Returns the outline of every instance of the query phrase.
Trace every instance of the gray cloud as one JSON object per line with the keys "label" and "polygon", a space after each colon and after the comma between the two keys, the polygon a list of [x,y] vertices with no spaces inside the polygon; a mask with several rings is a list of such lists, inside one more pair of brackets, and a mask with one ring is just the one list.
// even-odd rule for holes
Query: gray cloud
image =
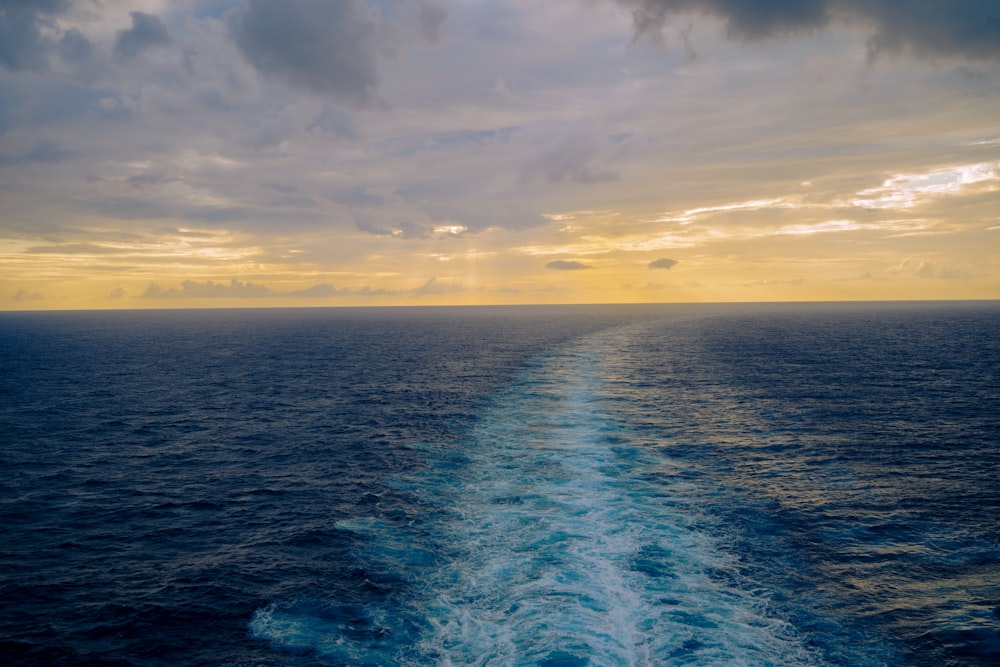
{"label": "gray cloud", "polygon": [[[61,81],[51,78],[40,85],[33,82],[21,88],[11,86],[10,94],[16,106],[13,110],[18,116],[19,126],[41,126],[68,125],[90,119],[111,120],[122,120],[132,116],[132,111],[121,107],[110,109],[102,106],[112,101],[121,102],[122,96],[117,92],[99,88],[92,88],[69,81]],[[21,104],[17,105],[20,90],[27,92]],[[0,100],[0,104],[4,104],[8,100]]]}
{"label": "gray cloud", "polygon": [[380,206],[388,202],[385,198],[369,191],[367,186],[358,186],[353,188],[329,194],[329,199],[335,202],[354,208],[364,208]]}
{"label": "gray cloud", "polygon": [[432,43],[436,43],[440,41],[442,37],[442,29],[445,21],[448,15],[448,10],[440,6],[427,4],[420,7],[419,21],[421,32],[425,39]]}
{"label": "gray cloud", "polygon": [[837,19],[864,26],[871,30],[870,44],[873,55],[885,51],[907,51],[930,56],[954,56],[970,59],[1000,59],[1000,4],[993,0],[965,0],[900,2],[896,0],[615,0],[632,11],[636,30],[639,35],[660,32],[673,16],[692,13],[716,16],[725,22],[730,35],[738,39],[757,40],[786,34],[818,31]]}
{"label": "gray cloud", "polygon": [[291,194],[298,193],[299,191],[298,187],[292,184],[284,183],[276,181],[262,183],[263,186],[276,191]]}
{"label": "gray cloud", "polygon": [[342,101],[365,107],[374,105],[377,101],[375,90],[378,81],[376,31],[377,25],[363,0],[342,0],[334,3],[324,0],[286,0],[280,3],[269,0],[248,0],[229,16],[229,31],[238,48],[248,62],[261,73],[282,79],[292,86],[318,93],[332,95]]}
{"label": "gray cloud", "polygon": [[21,70],[42,71],[48,67],[48,54],[53,45],[51,40],[45,33],[53,27],[53,17],[64,10],[68,5],[68,0],[0,0],[0,65],[9,70]]}
{"label": "gray cloud", "polygon": [[68,62],[79,63],[85,61],[90,58],[94,51],[93,46],[87,37],[78,30],[74,28],[66,31],[63,35],[58,44],[58,51],[61,58]]}
{"label": "gray cloud", "polygon": [[133,10],[130,14],[132,22],[132,28],[117,32],[113,55],[120,60],[129,59],[154,46],[164,46],[171,43],[172,39],[165,25],[157,16]]}
{"label": "gray cloud", "polygon": [[554,260],[545,265],[546,268],[557,270],[581,270],[591,268],[589,266],[577,261],[567,260]]}
{"label": "gray cloud", "polygon": [[34,163],[55,163],[78,156],[77,152],[61,149],[57,144],[47,141],[40,141],[35,144],[33,148],[24,153],[14,156],[6,156],[0,155],[0,165],[18,165]]}
{"label": "gray cloud", "polygon": [[161,173],[151,172],[145,172],[127,178],[126,182],[138,191],[145,193],[147,187],[165,184],[178,181],[179,179],[171,177]]}
{"label": "gray cloud", "polygon": [[288,195],[269,200],[266,206],[281,208],[298,208],[315,209],[319,207],[315,200],[306,196],[298,196]]}
{"label": "gray cloud", "polygon": [[130,197],[106,197],[91,203],[91,207],[106,217],[120,219],[157,219],[170,217],[171,211],[166,207],[154,201]]}
{"label": "gray cloud", "polygon": [[300,197],[291,207],[289,201],[281,202],[266,202],[264,206],[219,206],[197,207],[183,211],[181,215],[184,219],[208,223],[214,225],[240,224],[245,225],[261,225],[270,226],[277,222],[274,211],[269,209],[268,205],[278,205],[284,209],[280,215],[280,223],[291,224],[316,221],[322,218],[311,201]]}
{"label": "gray cloud", "polygon": [[731,34],[746,39],[760,39],[776,34],[819,28],[827,21],[827,0],[617,0],[632,10],[635,27],[639,34],[645,34],[661,30],[673,14],[700,13],[714,15],[724,19]]}
{"label": "gray cloud", "polygon": [[873,25],[872,47],[874,51],[895,51],[908,49],[921,54],[955,56],[978,60],[1000,60],[1000,4],[992,0],[950,0],[939,2],[913,2],[901,3],[890,0],[845,0],[843,11],[868,19]]}
{"label": "gray cloud", "polygon": [[357,230],[377,236],[388,236],[405,239],[416,239],[428,237],[430,230],[425,226],[416,223],[405,221],[392,224],[388,226],[380,224],[370,216],[365,214],[356,212],[353,216]]}
{"label": "gray cloud", "polygon": [[650,269],[663,269],[668,270],[678,264],[677,260],[666,258],[661,258],[652,262],[648,265]]}
{"label": "gray cloud", "polygon": [[333,105],[327,104],[323,109],[316,117],[312,123],[305,128],[310,131],[316,131],[338,137],[354,138],[358,135],[353,125],[353,121],[349,113]]}
{"label": "gray cloud", "polygon": [[596,146],[590,138],[582,135],[567,138],[557,144],[530,164],[523,174],[524,179],[531,180],[541,177],[551,183],[561,183],[567,181],[583,184],[592,184],[619,180],[620,176],[617,172],[595,166],[594,162],[598,158]]}

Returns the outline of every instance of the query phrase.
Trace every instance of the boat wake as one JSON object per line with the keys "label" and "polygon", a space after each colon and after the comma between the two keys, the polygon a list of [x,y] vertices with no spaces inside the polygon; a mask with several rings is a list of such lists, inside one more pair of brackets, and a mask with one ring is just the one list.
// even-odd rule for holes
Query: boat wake
{"label": "boat wake", "polygon": [[589,337],[537,359],[488,405],[462,447],[426,445],[423,465],[393,480],[394,492],[415,498],[408,510],[338,522],[337,528],[364,536],[358,554],[364,581],[374,589],[370,601],[359,608],[330,601],[273,605],[258,611],[251,622],[252,634],[286,650],[313,653],[336,664],[541,665],[567,667],[587,665],[821,665],[821,656],[772,607],[767,591],[744,579],[733,556],[706,526],[712,521],[698,512],[698,475],[665,457],[635,421],[635,406],[652,388],[636,387],[619,352],[639,331],[626,327]]}

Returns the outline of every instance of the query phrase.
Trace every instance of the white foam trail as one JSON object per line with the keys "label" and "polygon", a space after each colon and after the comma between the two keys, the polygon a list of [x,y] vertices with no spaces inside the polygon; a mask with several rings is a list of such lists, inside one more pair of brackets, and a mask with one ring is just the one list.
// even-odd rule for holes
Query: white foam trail
{"label": "white foam trail", "polygon": [[[538,664],[552,667],[665,665],[815,665],[821,662],[789,623],[770,613],[767,596],[738,580],[729,554],[700,527],[697,509],[675,491],[690,492],[693,485],[646,444],[628,420],[631,401],[637,398],[617,353],[637,331],[622,329],[591,338],[544,358],[498,396],[461,452],[441,452],[440,465],[399,482],[451,511],[434,530],[434,544],[446,545],[447,555],[433,568],[417,568],[422,595],[413,602],[424,627],[414,636],[351,645],[340,626],[306,615],[260,610],[251,627],[256,635],[288,648],[312,650],[338,660],[373,663],[505,666]],[[401,572],[407,571],[397,526],[391,535],[376,522],[353,521],[344,528],[370,531],[374,539],[372,556]],[[427,550],[426,529],[408,535],[414,549]],[[450,454],[465,457],[460,466],[451,465]],[[395,545],[378,554],[380,540]]]}

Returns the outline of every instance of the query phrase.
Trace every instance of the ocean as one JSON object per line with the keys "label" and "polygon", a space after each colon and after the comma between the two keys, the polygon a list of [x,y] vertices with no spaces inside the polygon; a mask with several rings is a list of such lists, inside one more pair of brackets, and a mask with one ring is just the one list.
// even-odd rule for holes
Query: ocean
{"label": "ocean", "polygon": [[0,665],[285,666],[328,665],[537,665],[547,667],[674,665],[1000,665],[1000,302],[909,303],[218,310],[0,313]]}

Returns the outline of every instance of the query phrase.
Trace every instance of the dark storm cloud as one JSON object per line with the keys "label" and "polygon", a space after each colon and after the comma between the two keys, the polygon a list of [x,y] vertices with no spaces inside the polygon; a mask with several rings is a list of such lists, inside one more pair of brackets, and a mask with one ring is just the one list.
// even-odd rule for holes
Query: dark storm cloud
{"label": "dark storm cloud", "polygon": [[726,20],[729,30],[733,35],[748,39],[763,38],[778,33],[818,28],[827,21],[827,7],[829,0],[619,0],[620,3],[632,10],[636,29],[640,34],[656,31],[663,28],[671,15],[682,13],[704,13],[719,16]]}
{"label": "dark storm cloud", "polygon": [[648,265],[650,269],[663,269],[668,270],[678,264],[677,260],[666,258],[661,258],[652,262]]}
{"label": "dark storm cloud", "polygon": [[577,261],[563,260],[554,260],[545,265],[546,268],[557,270],[582,270],[591,268],[589,266]]}
{"label": "dark storm cloud", "polygon": [[994,0],[847,0],[616,0],[632,11],[637,34],[660,32],[674,15],[697,13],[713,15],[724,20],[731,36],[747,40],[757,40],[784,34],[817,31],[838,19],[870,29],[872,53],[908,50],[921,55],[956,56],[971,59],[1000,59],[1000,2]]}
{"label": "dark storm cloud", "polygon": [[45,33],[45,29],[52,26],[54,16],[64,10],[69,3],[65,0],[0,0],[0,65],[9,70],[25,70],[40,71],[47,68],[49,51],[52,47],[52,41]]}
{"label": "dark storm cloud", "polygon": [[375,90],[378,78],[377,64],[376,23],[363,0],[344,0],[336,2],[325,0],[286,0],[280,3],[269,0],[248,0],[229,16],[230,33],[240,51],[247,61],[262,74],[277,77],[296,87],[318,93],[331,95],[341,100],[361,106],[372,106],[376,101]]}
{"label": "dark storm cloud", "polygon": [[130,14],[132,22],[132,28],[117,33],[114,49],[114,56],[121,60],[131,58],[154,46],[164,46],[170,44],[172,39],[165,25],[157,16],[133,10]]}
{"label": "dark storm cloud", "polygon": [[959,56],[971,59],[1000,59],[1000,4],[994,0],[927,0],[899,3],[892,0],[850,0],[850,10],[872,21],[875,27],[872,44],[876,51],[909,49],[922,54]]}

